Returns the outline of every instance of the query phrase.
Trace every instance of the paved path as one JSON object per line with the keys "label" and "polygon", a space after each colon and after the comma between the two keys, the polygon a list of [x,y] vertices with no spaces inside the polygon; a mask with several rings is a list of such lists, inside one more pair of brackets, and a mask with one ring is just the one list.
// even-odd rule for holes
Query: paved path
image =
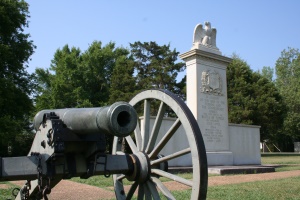
{"label": "paved path", "polygon": [[[49,195],[49,199],[65,199],[69,200],[80,199],[92,200],[107,199],[114,199],[115,197],[113,190],[113,188],[104,188],[104,189],[75,182],[67,180],[62,180],[57,186],[53,188],[51,194]],[[209,177],[208,184],[209,182],[209,186],[225,185],[230,184],[234,184],[246,182],[252,182],[257,181],[279,179],[300,176],[300,170],[295,171],[277,172],[272,173],[256,174],[239,175],[225,176],[219,176]],[[190,188],[172,181],[169,182],[165,182],[165,185],[171,190],[184,190]],[[12,182],[17,185],[21,185],[25,182],[18,181]]]}

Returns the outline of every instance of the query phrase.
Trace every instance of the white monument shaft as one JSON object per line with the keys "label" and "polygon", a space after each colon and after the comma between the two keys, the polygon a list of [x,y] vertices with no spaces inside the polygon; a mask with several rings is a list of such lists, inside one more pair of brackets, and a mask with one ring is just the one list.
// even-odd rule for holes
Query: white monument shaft
{"label": "white monument shaft", "polygon": [[197,120],[204,139],[207,151],[229,151],[228,119],[227,96],[226,71],[226,66],[232,59],[201,50],[194,49],[186,53],[181,54],[181,58],[186,61],[187,69],[187,104]]}

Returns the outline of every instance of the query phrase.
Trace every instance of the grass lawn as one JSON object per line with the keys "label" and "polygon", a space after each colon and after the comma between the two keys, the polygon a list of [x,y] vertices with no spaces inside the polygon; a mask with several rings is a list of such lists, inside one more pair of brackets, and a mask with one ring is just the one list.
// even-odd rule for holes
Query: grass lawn
{"label": "grass lawn", "polygon": [[12,190],[17,187],[16,186],[16,185],[13,184],[9,182],[0,182],[0,198],[1,200],[5,200],[14,199],[12,195]]}
{"label": "grass lawn", "polygon": [[274,156],[273,157],[271,153],[270,156],[262,156],[262,159],[261,157],[262,164],[280,165],[280,167],[276,168],[276,172],[285,171],[300,170],[300,155],[296,154],[289,156],[280,156],[278,155]]}
{"label": "grass lawn", "polygon": [[94,176],[92,177],[91,177],[87,179],[81,179],[78,177],[70,179],[71,181],[75,181],[76,182],[90,185],[102,188],[109,187],[113,187],[113,183],[112,176],[111,176],[107,178],[106,178],[103,176]]}
{"label": "grass lawn", "polygon": [[[233,200],[238,200],[242,199],[251,200],[283,200],[288,199],[292,200],[300,199],[300,177],[292,177],[294,178],[278,179],[279,180],[262,181],[247,183],[220,186],[208,187],[208,199],[215,200],[224,200],[228,199]],[[300,155],[284,156],[277,155],[279,156],[263,156],[261,160],[263,164],[268,164],[281,165],[281,167],[276,168],[276,172],[283,171],[300,170]]]}
{"label": "grass lawn", "polygon": [[[293,178],[281,179],[269,181],[263,181],[247,183],[236,184],[230,185],[218,186],[208,187],[207,199],[210,200],[287,200],[285,199],[294,200],[300,200],[299,189],[300,181],[300,177],[295,177]],[[183,191],[178,191],[172,192],[176,199],[187,199],[186,197],[190,196],[190,190]],[[163,196],[162,199],[166,199]]]}
{"label": "grass lawn", "polygon": [[243,199],[248,200],[280,200],[291,199],[289,200],[296,199],[300,199],[299,186],[300,188],[300,177],[295,177],[291,178],[281,179],[276,180],[264,181],[236,184],[232,185],[220,186],[208,187],[208,199],[215,200],[224,200],[228,199],[233,200],[239,200]]}
{"label": "grass lawn", "polygon": [[261,160],[262,162],[262,164],[280,164],[285,165],[292,164],[296,164],[300,165],[300,154],[295,154],[297,155],[285,156],[262,156]]}

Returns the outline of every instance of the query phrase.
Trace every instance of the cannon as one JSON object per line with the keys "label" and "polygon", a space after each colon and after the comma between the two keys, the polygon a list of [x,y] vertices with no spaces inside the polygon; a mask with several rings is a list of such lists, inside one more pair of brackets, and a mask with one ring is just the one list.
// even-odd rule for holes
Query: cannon
{"label": "cannon", "polygon": [[[169,199],[175,199],[173,192],[160,178],[164,177],[179,184],[188,185],[188,199],[206,199],[208,175],[206,153],[202,136],[198,124],[193,115],[181,98],[166,90],[153,90],[144,91],[136,95],[129,103],[123,102],[117,102],[109,106],[98,108],[79,108],[44,110],[37,113],[34,119],[34,127],[36,134],[29,155],[20,157],[0,157],[0,181],[25,180],[24,185],[17,194],[16,199],[48,199],[51,189],[63,179],[68,179],[74,177],[87,178],[97,175],[112,176],[116,199],[131,199],[134,195],[139,199],[161,199],[161,195]],[[183,157],[189,157],[191,164],[190,168],[192,177],[188,178],[183,177],[176,173],[177,168],[169,165],[171,161]],[[172,146],[172,139],[177,134],[184,135],[189,146],[166,155],[164,150],[166,146]],[[106,134],[114,135],[112,154],[107,153],[105,139]],[[172,123],[167,129],[163,127],[166,119],[172,117]]]}

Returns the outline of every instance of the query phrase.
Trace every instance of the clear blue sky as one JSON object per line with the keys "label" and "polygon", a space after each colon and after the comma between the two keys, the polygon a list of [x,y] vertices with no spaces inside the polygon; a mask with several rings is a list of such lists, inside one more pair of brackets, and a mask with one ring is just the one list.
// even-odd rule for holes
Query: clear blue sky
{"label": "clear blue sky", "polygon": [[200,0],[154,0],[150,1],[134,0],[91,0],[87,1],[71,0],[47,0],[42,1],[36,0],[28,0],[31,19],[27,31],[31,34],[31,38],[37,47],[29,64],[28,72],[34,72],[35,68],[49,68],[51,61],[56,50],[66,45],[78,47],[84,52],[94,40],[102,41],[104,45],[112,40],[118,46],[128,47],[130,43],[137,41],[145,42],[154,41],[161,45],[170,43],[171,47],[182,53],[189,51],[192,45],[193,30],[196,24],[210,21],[213,27],[217,28],[217,46],[224,55],[230,57],[233,53],[237,54],[249,64],[252,69],[256,71],[264,66],[274,67],[276,61],[279,57],[282,50],[288,47],[300,48],[300,0],[249,0],[245,1],[239,0],[212,0],[208,1]]}

